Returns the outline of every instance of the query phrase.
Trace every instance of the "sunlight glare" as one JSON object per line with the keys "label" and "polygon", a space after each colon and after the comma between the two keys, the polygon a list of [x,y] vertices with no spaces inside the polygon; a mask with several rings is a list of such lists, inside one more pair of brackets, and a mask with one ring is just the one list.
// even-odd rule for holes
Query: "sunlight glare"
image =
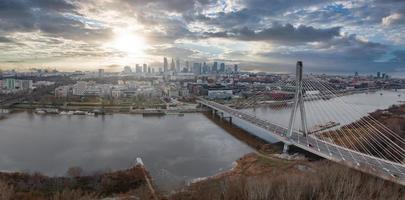
{"label": "sunlight glare", "polygon": [[144,50],[147,48],[147,44],[144,38],[134,33],[130,32],[121,32],[116,34],[115,38],[112,43],[111,46],[113,48],[126,53],[129,55],[137,56],[141,56],[144,54]]}

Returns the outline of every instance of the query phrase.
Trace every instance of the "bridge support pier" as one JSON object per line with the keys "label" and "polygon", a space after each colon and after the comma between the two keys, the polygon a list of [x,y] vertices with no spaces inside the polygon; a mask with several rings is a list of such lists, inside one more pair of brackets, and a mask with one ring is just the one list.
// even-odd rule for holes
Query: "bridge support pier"
{"label": "bridge support pier", "polygon": [[283,153],[288,153],[289,149],[289,147],[290,145],[285,143],[283,149]]}
{"label": "bridge support pier", "polygon": [[218,112],[214,109],[212,109],[212,116],[215,116],[217,113]]}
{"label": "bridge support pier", "polygon": [[230,116],[228,117],[221,117],[225,120],[228,119],[228,121],[231,125],[232,123],[232,117]]}

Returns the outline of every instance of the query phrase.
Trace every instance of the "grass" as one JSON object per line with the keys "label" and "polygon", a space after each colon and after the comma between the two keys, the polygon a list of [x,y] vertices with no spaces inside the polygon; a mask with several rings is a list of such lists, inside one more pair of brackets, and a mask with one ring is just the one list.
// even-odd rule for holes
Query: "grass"
{"label": "grass", "polygon": [[[382,199],[386,200],[401,199],[405,199],[405,188],[396,184],[382,180],[328,161],[316,161],[316,165],[310,164],[312,170],[301,171],[294,167],[290,167],[279,169],[277,165],[273,165],[274,170],[248,176],[244,173],[234,174],[193,184],[184,190],[173,194],[168,198],[171,200],[184,200],[188,199],[199,200],[208,199],[217,200],[256,200],[279,199],[309,200],[314,199],[319,200],[342,199],[356,199],[363,200]],[[279,163],[275,160],[267,160],[259,157],[255,165],[269,165],[269,162]],[[302,163],[297,161],[297,164]],[[294,166],[294,164],[289,165]]]}

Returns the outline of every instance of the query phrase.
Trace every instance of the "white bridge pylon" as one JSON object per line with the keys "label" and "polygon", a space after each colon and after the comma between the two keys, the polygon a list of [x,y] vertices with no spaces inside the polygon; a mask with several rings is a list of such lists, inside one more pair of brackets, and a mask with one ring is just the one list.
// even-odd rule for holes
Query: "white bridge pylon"
{"label": "white bridge pylon", "polygon": [[[303,79],[302,75],[303,71],[303,65],[302,61],[297,61],[296,68],[296,87],[295,92],[294,101],[289,122],[288,131],[286,135],[289,139],[292,135],[294,127],[297,112],[298,106],[300,110],[301,124],[301,126],[303,131],[303,135],[307,137],[308,131],[307,122],[306,117],[304,101],[304,93],[302,79]],[[283,152],[286,153],[288,152],[289,146],[291,144],[285,143],[284,145]]]}

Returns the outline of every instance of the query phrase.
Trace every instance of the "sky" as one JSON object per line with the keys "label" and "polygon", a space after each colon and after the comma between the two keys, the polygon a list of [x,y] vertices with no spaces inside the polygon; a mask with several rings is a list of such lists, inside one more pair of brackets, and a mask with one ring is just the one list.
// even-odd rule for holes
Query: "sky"
{"label": "sky", "polygon": [[121,71],[124,65],[132,66],[144,63],[161,68],[163,56],[178,58],[183,61],[211,63],[215,61],[239,65],[243,70],[284,72],[293,70],[297,60],[303,60],[306,71],[319,72],[370,72],[379,71],[395,73],[405,71],[405,0],[367,0],[345,1],[312,0],[129,0],[0,0],[0,70],[14,69],[23,70],[34,68],[48,68],[62,71],[77,70],[94,70],[100,68],[110,71]]}

